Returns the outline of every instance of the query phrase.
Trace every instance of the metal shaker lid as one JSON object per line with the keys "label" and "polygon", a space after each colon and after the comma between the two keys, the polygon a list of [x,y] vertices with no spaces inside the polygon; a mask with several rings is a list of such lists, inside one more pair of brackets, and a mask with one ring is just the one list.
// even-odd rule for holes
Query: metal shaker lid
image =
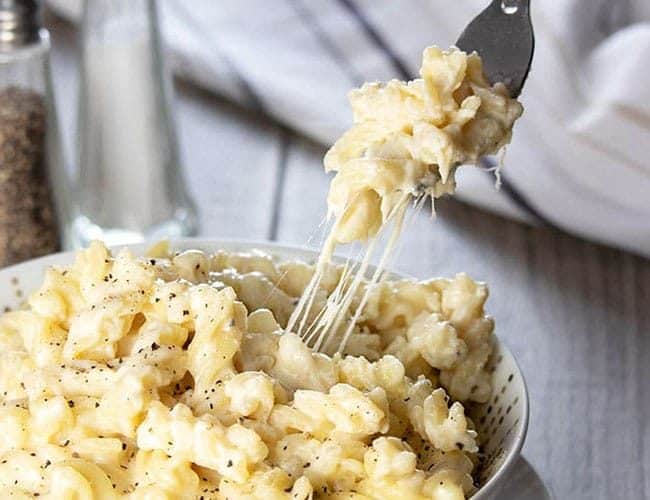
{"label": "metal shaker lid", "polygon": [[41,2],[38,0],[0,0],[0,51],[5,51],[12,50],[31,43],[38,40],[39,32],[41,25]]}

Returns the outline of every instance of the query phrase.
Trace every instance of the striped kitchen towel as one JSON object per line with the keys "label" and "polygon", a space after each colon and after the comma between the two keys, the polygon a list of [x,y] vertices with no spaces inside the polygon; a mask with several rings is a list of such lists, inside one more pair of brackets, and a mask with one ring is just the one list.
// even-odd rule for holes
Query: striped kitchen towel
{"label": "striped kitchen towel", "polygon": [[[494,190],[494,178],[483,170],[466,168],[459,171],[459,196],[465,200],[503,214],[531,222],[542,221],[579,235],[650,256],[650,59],[650,0],[555,0],[551,2],[532,1],[532,12],[537,45],[533,68],[522,97],[526,112],[518,123],[506,156],[502,189]],[[365,81],[412,78],[417,74],[422,48],[433,43],[444,48],[452,44],[469,20],[488,4],[486,0],[160,0],[164,32],[174,69],[198,84],[248,106],[263,110],[275,119],[323,143],[330,144],[350,125],[350,112],[345,98],[349,89]],[[49,0],[53,8],[72,18],[78,18],[81,0]]]}

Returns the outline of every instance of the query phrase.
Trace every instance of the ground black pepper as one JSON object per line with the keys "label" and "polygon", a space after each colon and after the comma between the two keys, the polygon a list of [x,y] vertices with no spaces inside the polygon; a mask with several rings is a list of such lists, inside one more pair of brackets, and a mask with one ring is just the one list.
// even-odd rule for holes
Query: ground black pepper
{"label": "ground black pepper", "polygon": [[48,180],[47,167],[47,110],[43,96],[35,91],[15,86],[10,86],[0,90],[0,265],[3,266],[57,251],[59,247],[59,237]]}

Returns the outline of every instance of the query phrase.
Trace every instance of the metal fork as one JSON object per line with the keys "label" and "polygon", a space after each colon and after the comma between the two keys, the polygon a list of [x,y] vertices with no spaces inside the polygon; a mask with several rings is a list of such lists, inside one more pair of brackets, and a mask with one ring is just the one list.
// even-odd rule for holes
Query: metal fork
{"label": "metal fork", "polygon": [[468,24],[456,43],[457,47],[466,52],[476,51],[482,57],[485,74],[491,83],[503,82],[513,97],[517,97],[520,93],[530,70],[534,49],[534,35],[530,15],[530,0],[493,0],[488,7],[484,10]]}

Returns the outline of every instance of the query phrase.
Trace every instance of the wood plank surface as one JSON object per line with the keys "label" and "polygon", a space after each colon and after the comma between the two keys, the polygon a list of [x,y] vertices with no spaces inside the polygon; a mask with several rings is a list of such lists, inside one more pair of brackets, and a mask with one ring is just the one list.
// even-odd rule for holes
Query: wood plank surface
{"label": "wood plank surface", "polygon": [[[463,271],[490,284],[489,311],[496,317],[498,334],[514,352],[528,381],[531,398],[531,421],[524,454],[558,499],[644,499],[650,494],[650,261],[629,254],[595,245],[550,229],[527,227],[450,200],[437,203],[438,218],[431,220],[426,210],[418,214],[404,235],[404,243],[395,268],[418,277],[447,276]],[[305,244],[323,218],[328,180],[322,171],[321,158],[325,149],[184,84],[178,93],[178,113],[185,167],[191,190],[202,210],[202,235],[276,239],[285,242]],[[76,104],[74,77],[74,46],[69,27],[52,20],[55,54],[54,65],[63,129],[70,149]]]}

